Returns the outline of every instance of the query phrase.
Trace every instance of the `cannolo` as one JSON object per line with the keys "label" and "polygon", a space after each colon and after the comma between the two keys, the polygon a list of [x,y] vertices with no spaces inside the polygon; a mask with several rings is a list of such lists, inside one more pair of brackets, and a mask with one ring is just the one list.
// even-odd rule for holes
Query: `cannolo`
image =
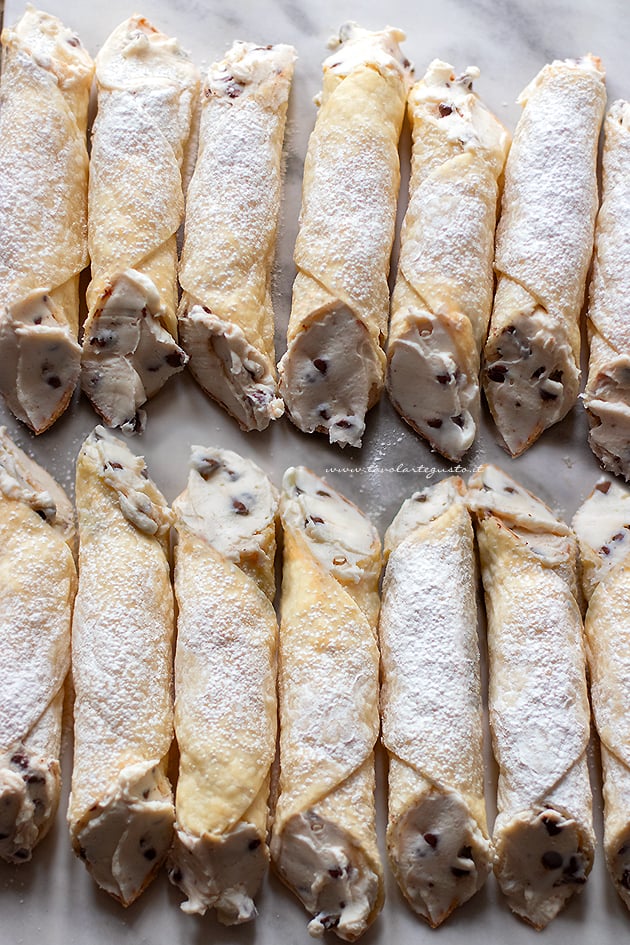
{"label": "cannolo", "polygon": [[70,637],[72,606],[76,589],[76,572],[72,550],[74,539],[74,514],[70,502],[58,483],[14,445],[4,428],[0,428],[0,667],[3,682],[0,691],[0,857],[15,864],[29,860],[36,844],[44,837],[54,820],[60,796],[60,754],[64,684],[70,662]]}
{"label": "cannolo", "polygon": [[484,466],[469,480],[469,502],[477,517],[477,532],[488,622],[489,713],[495,758],[499,767],[497,814],[493,835],[496,877],[511,909],[537,929],[545,927],[586,881],[593,862],[592,798],[586,758],[589,735],[589,711],[577,579],[577,543],[572,532],[549,508],[496,467]]}
{"label": "cannolo", "polygon": [[77,341],[79,316],[79,275],[88,263],[87,225],[88,154],[86,137],[88,104],[94,64],[77,36],[56,18],[29,6],[16,27],[2,32],[3,66],[0,87],[0,390],[13,414],[38,434],[47,429],[67,408],[80,375],[80,348]]}
{"label": "cannolo", "polygon": [[630,216],[630,103],[618,101],[613,104],[606,119],[602,167],[603,197],[597,221],[587,324],[590,342],[588,378],[583,398],[590,426],[589,444],[597,457],[608,470],[630,480],[630,332],[627,324],[626,307],[630,291],[630,244],[626,235]]}
{"label": "cannolo", "polygon": [[374,794],[375,779],[373,750],[378,734],[378,652],[375,633],[379,607],[378,584],[381,562],[380,543],[375,529],[359,510],[303,466],[286,470],[280,510],[284,532],[284,556],[279,661],[280,763],[279,790],[271,844],[272,859],[281,878],[314,917],[307,928],[315,937],[330,929],[346,941],[355,941],[375,918],[383,904],[382,869],[376,842]]}
{"label": "cannolo", "polygon": [[162,34],[143,18],[136,15],[120,25],[107,40],[96,58],[98,109],[92,136],[89,190],[89,243],[93,277],[87,292],[88,314],[84,329],[82,363],[82,388],[105,423],[134,431],[145,422],[140,406],[157,392],[172,374],[182,370],[187,358],[177,343],[176,234],[183,217],[182,167],[198,91],[198,71],[176,41]]}
{"label": "cannolo", "polygon": [[462,480],[454,477],[414,495],[404,503],[385,536],[386,569],[379,629],[382,663],[381,711],[384,743],[389,756],[389,810],[387,841],[389,858],[399,886],[412,908],[435,928],[459,905],[468,900],[484,883],[492,865],[483,791],[482,720],[473,528],[463,500],[465,489]]}
{"label": "cannolo", "polygon": [[592,255],[594,226],[598,203],[596,170],[599,133],[606,99],[603,70],[598,58],[587,56],[578,60],[556,61],[544,67],[518,99],[524,107],[506,165],[501,215],[497,232],[495,263],[497,286],[484,358],[483,383],[492,415],[510,454],[519,456],[546,429],[563,418],[576,401],[579,386],[580,316],[587,272]]}
{"label": "cannolo", "polygon": [[271,274],[280,205],[282,147],[288,100],[295,59],[294,48],[284,45],[262,47],[237,41],[223,59],[210,67],[202,95],[202,109],[197,164],[187,193],[185,235],[180,272],[183,294],[178,313],[181,344],[190,357],[189,369],[202,388],[226,408],[244,430],[264,429],[285,410],[277,390],[274,349],[274,317],[271,295]]}
{"label": "cannolo", "polygon": [[586,646],[591,687],[591,699],[595,723],[600,739],[603,774],[604,814],[604,852],[607,867],[617,891],[626,905],[630,909],[630,812],[628,800],[630,793],[630,724],[628,720],[628,678],[630,664],[630,492],[617,483],[602,480],[576,513],[573,523],[580,545],[584,594],[589,603],[585,621]]}
{"label": "cannolo", "polygon": [[276,661],[277,625],[272,602],[275,590],[274,562],[276,541],[277,492],[257,465],[230,451],[192,447],[188,487],[173,503],[179,538],[176,553],[175,589],[178,606],[178,632],[175,662],[175,729],[180,755],[176,803],[176,835],[169,861],[169,878],[188,896],[181,909],[196,914],[216,907],[219,920],[228,925],[246,922],[257,915],[253,900],[268,866],[267,830],[270,771],[276,748]]}
{"label": "cannolo", "polygon": [[366,411],[378,401],[383,387],[385,356],[382,348],[387,332],[389,294],[387,281],[400,179],[398,149],[410,68],[398,45],[405,35],[393,28],[371,33],[351,23],[341,28],[338,47],[324,62],[321,104],[305,161],[300,228],[295,249],[296,270],[286,352],[279,365],[280,389],[292,421],[304,432],[326,432],[332,444],[361,446]]}
{"label": "cannolo", "polygon": [[171,787],[165,773],[173,733],[172,700],[172,642],[174,618],[168,552],[171,511],[148,475],[143,459],[132,454],[122,442],[98,426],[83,444],[77,463],[76,496],[79,530],[79,585],[73,618],[72,667],[75,694],[74,717],[74,760],[68,817],[73,851],[83,860],[98,885],[126,906],[133,902],[155,875],[170,846],[174,816]]}
{"label": "cannolo", "polygon": [[481,102],[471,86],[480,71],[473,67],[457,78],[449,64],[434,59],[423,79],[413,86],[407,103],[413,138],[412,169],[409,192],[409,203],[402,229],[399,267],[392,302],[392,316],[388,349],[387,387],[393,404],[405,420],[437,450],[451,460],[458,460],[473,443],[478,425],[480,353],[486,337],[492,304],[494,239],[500,179],[510,143],[509,133]]}

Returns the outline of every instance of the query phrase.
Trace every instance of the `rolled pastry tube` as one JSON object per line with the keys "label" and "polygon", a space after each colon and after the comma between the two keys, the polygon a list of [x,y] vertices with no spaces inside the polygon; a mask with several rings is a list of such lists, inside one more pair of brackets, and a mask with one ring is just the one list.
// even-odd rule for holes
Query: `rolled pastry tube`
{"label": "rolled pastry tube", "polygon": [[577,543],[571,530],[548,507],[495,466],[483,466],[469,481],[469,502],[477,517],[477,533],[487,614],[489,673],[489,717],[495,757],[499,768],[497,814],[493,834],[496,877],[511,909],[537,929],[544,928],[586,881],[593,862],[592,798],[586,758],[590,716],[585,673],[585,659],[577,581]]}
{"label": "rolled pastry tube", "polygon": [[87,293],[88,314],[83,331],[82,388],[107,425],[136,430],[144,423],[144,415],[138,408],[158,391],[172,374],[182,370],[187,358],[177,343],[177,257],[176,234],[183,217],[182,167],[198,93],[199,72],[176,41],[161,33],[142,17],[134,16],[120,25],[106,41],[96,59],[98,109],[92,136],[89,191],[89,243],[93,275]]}
{"label": "rolled pastry tube", "polygon": [[74,538],[74,513],[70,502],[58,483],[13,444],[4,428],[0,428],[0,671],[3,681],[0,691],[0,857],[15,864],[30,860],[33,848],[46,834],[54,820],[60,796],[60,754],[64,684],[70,664],[71,613],[76,587],[76,572],[72,550]]}
{"label": "rolled pastry tube", "polygon": [[202,94],[202,107],[197,164],[187,193],[185,235],[180,272],[183,294],[178,313],[181,344],[190,357],[189,368],[201,387],[224,407],[245,430],[264,429],[285,410],[277,389],[274,347],[274,317],[271,294],[271,273],[276,240],[281,191],[281,157],[289,93],[294,68],[295,50],[287,45],[263,47],[237,41],[220,61],[210,67]]}
{"label": "rolled pastry tube", "polygon": [[76,35],[56,18],[29,6],[16,27],[2,32],[3,67],[0,88],[0,390],[13,414],[38,434],[49,428],[67,407],[80,375],[80,348],[77,341],[79,316],[79,275],[88,264],[87,219],[88,161],[86,136],[88,104],[94,64]]}
{"label": "rolled pastry tube", "polygon": [[267,828],[270,769],[275,756],[277,717],[276,686],[277,623],[272,603],[275,590],[274,564],[278,499],[276,491],[260,467],[230,451],[192,447],[188,487],[173,503],[179,539],[176,552],[175,589],[178,606],[178,631],[175,664],[175,728],[180,754],[177,791],[175,840],[169,859],[169,878],[188,895],[183,911],[201,913],[215,907],[219,920],[228,925],[246,922],[258,914],[253,901],[268,866]]}
{"label": "rolled pastry tube", "polygon": [[345,941],[355,941],[376,917],[383,904],[382,870],[376,841],[374,747],[378,734],[378,656],[376,629],[379,608],[378,583],[381,566],[380,539],[370,522],[358,509],[303,466],[287,470],[283,483],[281,514],[284,531],[284,562],[281,610],[279,677],[280,759],[279,793],[271,843],[272,858],[279,875],[313,917],[307,929],[315,937],[330,929]]}
{"label": "rolled pastry tube", "polygon": [[492,415],[510,454],[522,454],[548,427],[562,419],[576,401],[579,386],[580,314],[591,256],[598,197],[596,172],[598,140],[606,99],[603,70],[598,58],[587,56],[578,60],[556,61],[544,67],[518,98],[524,109],[516,129],[506,168],[500,220],[497,231],[495,262],[497,286],[484,358],[483,383]]}
{"label": "rolled pastry tube", "polygon": [[323,62],[323,87],[316,125],[310,137],[304,172],[300,226],[295,251],[296,275],[287,340],[287,351],[279,365],[280,389],[292,422],[305,432],[326,432],[332,444],[360,446],[365,426],[365,412],[378,401],[383,388],[385,357],[382,347],[387,334],[389,292],[387,283],[400,179],[398,148],[409,77],[409,66],[398,45],[405,35],[393,28],[371,33],[351,23],[341,28],[338,48]]}
{"label": "rolled pastry tube", "polygon": [[606,469],[630,480],[630,330],[627,323],[626,306],[630,291],[630,243],[627,232],[630,215],[630,103],[618,101],[612,105],[604,124],[605,129],[602,168],[602,202],[597,219],[587,324],[590,342],[588,378],[583,398],[590,426],[589,445]]}
{"label": "rolled pastry tube", "polygon": [[408,111],[413,137],[412,169],[409,191],[409,202],[402,230],[399,266],[393,297],[388,352],[387,387],[393,404],[406,421],[437,450],[451,460],[459,460],[475,439],[480,409],[479,375],[481,351],[486,338],[492,304],[494,239],[500,179],[510,143],[509,133],[483,104],[471,86],[480,71],[472,66],[457,78],[451,65],[434,59],[423,78],[409,92]]}
{"label": "rolled pastry tube", "polygon": [[168,556],[169,536],[172,514],[164,498],[149,477],[143,459],[132,454],[124,444],[99,425],[84,442],[77,461],[76,495],[79,529],[79,585],[73,618],[72,668],[75,693],[74,716],[74,761],[68,819],[73,850],[83,861],[97,884],[125,906],[133,902],[155,875],[171,844],[174,815],[171,787],[165,771],[173,733],[172,678],[173,599]]}
{"label": "rolled pastry tube", "polygon": [[453,477],[414,495],[404,503],[384,537],[387,560],[379,628],[382,665],[381,707],[383,739],[389,758],[389,812],[387,838],[389,859],[399,886],[412,908],[436,928],[456,907],[469,899],[484,883],[491,868],[491,852],[485,812],[480,671],[477,620],[474,536],[470,516],[462,498],[466,490],[461,479]]}
{"label": "rolled pastry tube", "polygon": [[630,492],[620,484],[604,480],[597,484],[592,494],[577,511],[573,523],[580,545],[584,594],[589,602],[585,620],[586,647],[591,687],[591,699],[595,723],[600,739],[604,785],[604,852],[607,867],[616,889],[626,906],[630,909],[630,821],[628,799],[630,792],[630,728],[627,705],[627,681],[630,670]]}

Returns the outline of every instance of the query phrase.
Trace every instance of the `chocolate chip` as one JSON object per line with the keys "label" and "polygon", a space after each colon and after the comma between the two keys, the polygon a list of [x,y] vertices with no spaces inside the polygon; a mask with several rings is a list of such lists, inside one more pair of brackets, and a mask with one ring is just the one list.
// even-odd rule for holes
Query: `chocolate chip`
{"label": "chocolate chip", "polygon": [[339,904],[339,908],[343,910],[344,909],[346,908],[346,902],[344,901],[340,901]]}
{"label": "chocolate chip", "polygon": [[331,877],[335,879],[340,878],[343,874],[343,869],[339,868],[332,868],[334,869],[329,869],[328,872]]}
{"label": "chocolate chip", "polygon": [[452,106],[445,103],[440,103],[438,107],[439,111],[441,117],[445,117],[451,114],[453,110]]}
{"label": "chocolate chip", "polygon": [[431,428],[438,429],[442,427],[443,421],[439,419],[433,419],[427,420],[427,425]]}
{"label": "chocolate chip", "polygon": [[201,478],[207,481],[211,476],[218,469],[220,465],[218,461],[212,458],[203,458],[197,465],[197,471]]}
{"label": "chocolate chip", "polygon": [[563,828],[558,824],[556,820],[547,816],[545,816],[540,819],[547,831],[550,836],[554,836],[560,833]]}
{"label": "chocolate chip", "polygon": [[10,758],[11,763],[18,767],[24,768],[28,768],[29,762],[28,757],[22,753],[16,753]]}
{"label": "chocolate chip", "polygon": [[458,858],[472,860],[472,850],[470,846],[463,846],[458,852]]}
{"label": "chocolate chip", "polygon": [[608,546],[605,545],[600,548],[599,553],[607,556],[611,554],[610,549]]}
{"label": "chocolate chip", "polygon": [[333,565],[337,566],[341,566],[347,563],[347,558],[344,556],[335,556],[332,560]]}
{"label": "chocolate chip", "polygon": [[168,354],[165,358],[165,362],[170,366],[176,368],[182,366],[184,362],[185,356],[182,351],[175,351]]}
{"label": "chocolate chip", "polygon": [[562,370],[555,369],[552,373],[551,373],[549,377],[551,381],[558,382],[560,382],[562,378],[563,373]]}
{"label": "chocolate chip", "polygon": [[538,378],[544,374],[545,370],[545,369],[544,365],[536,369],[531,375],[531,379],[533,379]]}
{"label": "chocolate chip", "polygon": [[112,469],[118,469],[122,470],[123,469],[123,465],[122,464],[118,462],[114,462],[110,461],[108,465]]}
{"label": "chocolate chip", "polygon": [[625,869],[622,875],[621,882],[622,887],[630,891],[630,870]]}
{"label": "chocolate chip", "polygon": [[327,374],[328,365],[326,361],[320,358],[317,358],[313,360],[314,367],[323,375]]}
{"label": "chocolate chip", "polygon": [[323,490],[317,490],[316,494],[322,497],[330,497],[330,493],[327,492]]}
{"label": "chocolate chip", "polygon": [[426,495],[422,493],[416,496],[415,497],[415,501],[420,502],[422,503],[427,501],[427,497]]}
{"label": "chocolate chip", "polygon": [[151,861],[155,859],[157,855],[156,850],[151,847],[143,851],[143,855],[146,860]]}
{"label": "chocolate chip", "polygon": [[261,844],[261,840],[258,838],[253,838],[248,844],[248,850],[253,851],[259,848]]}
{"label": "chocolate chip", "polygon": [[503,383],[508,372],[507,366],[503,365],[494,365],[487,369],[487,375],[490,380],[499,383]]}
{"label": "chocolate chip", "polygon": [[117,341],[117,334],[111,331],[102,331],[95,335],[91,338],[89,344],[98,348],[102,349]]}
{"label": "chocolate chip", "polygon": [[310,516],[309,519],[312,523],[317,524],[324,524],[324,521],[321,517],[317,516]]}
{"label": "chocolate chip", "polygon": [[67,40],[68,44],[73,47],[79,47],[80,45],[80,41],[78,37],[74,36]]}
{"label": "chocolate chip", "polygon": [[232,506],[237,514],[242,515],[248,515],[249,511],[248,507],[241,501],[237,499],[232,499]]}
{"label": "chocolate chip", "polygon": [[226,86],[225,91],[229,98],[235,98],[239,97],[242,93],[242,88],[237,83],[233,82],[229,82]]}
{"label": "chocolate chip", "polygon": [[34,511],[45,521],[47,520],[47,515],[45,510],[41,509],[38,509]]}
{"label": "chocolate chip", "polygon": [[150,791],[148,788],[142,792],[142,796],[144,799],[148,799],[149,797]]}
{"label": "chocolate chip", "polygon": [[461,414],[454,417],[451,417],[452,422],[457,426],[460,428],[464,428],[465,422],[463,417]]}
{"label": "chocolate chip", "polygon": [[563,861],[563,857],[559,852],[552,850],[544,853],[541,858],[541,862],[544,868],[550,870],[555,870],[561,868]]}
{"label": "chocolate chip", "polygon": [[623,533],[619,532],[610,539],[613,541],[617,541],[621,540],[625,537]]}
{"label": "chocolate chip", "polygon": [[509,486],[506,486],[504,490],[506,493],[511,494],[516,494],[517,490],[513,487]]}
{"label": "chocolate chip", "polygon": [[28,849],[19,849],[13,854],[14,858],[24,860],[28,859],[30,855]]}
{"label": "chocolate chip", "polygon": [[611,481],[605,481],[600,483],[596,484],[595,489],[599,491],[604,494],[607,494],[609,490],[611,485]]}
{"label": "chocolate chip", "polygon": [[24,781],[28,784],[33,784],[31,785],[40,784],[45,784],[45,777],[41,775],[33,774],[29,775],[23,775]]}
{"label": "chocolate chip", "polygon": [[350,428],[352,427],[352,423],[348,420],[344,419],[337,421],[336,425],[340,428],[345,429]]}
{"label": "chocolate chip", "polygon": [[574,875],[581,869],[581,865],[576,856],[571,856],[568,865],[564,868],[563,872],[570,876]]}
{"label": "chocolate chip", "polygon": [[444,374],[436,375],[436,380],[442,385],[447,385],[452,378],[452,375],[449,373]]}
{"label": "chocolate chip", "polygon": [[430,832],[423,835],[423,838],[428,845],[434,850],[438,844],[438,836]]}
{"label": "chocolate chip", "polygon": [[322,419],[326,420],[330,419],[330,414],[328,410],[324,407],[319,410],[319,414]]}
{"label": "chocolate chip", "polygon": [[462,869],[458,867],[452,867],[451,872],[455,877],[459,878],[470,875],[470,870]]}
{"label": "chocolate chip", "polygon": [[36,316],[33,320],[33,324],[36,325],[41,325],[42,323],[42,317],[40,316]]}
{"label": "chocolate chip", "polygon": [[326,930],[334,929],[338,927],[340,919],[340,916],[328,915],[320,916],[319,920],[322,926]]}
{"label": "chocolate chip", "polygon": [[47,384],[54,389],[58,389],[61,385],[61,379],[56,375],[51,375],[47,380]]}
{"label": "chocolate chip", "polygon": [[544,389],[540,389],[540,396],[543,401],[549,401],[557,399],[557,394],[548,391]]}
{"label": "chocolate chip", "polygon": [[170,875],[173,881],[178,884],[182,881],[183,875],[180,869],[176,867],[176,869],[172,871]]}

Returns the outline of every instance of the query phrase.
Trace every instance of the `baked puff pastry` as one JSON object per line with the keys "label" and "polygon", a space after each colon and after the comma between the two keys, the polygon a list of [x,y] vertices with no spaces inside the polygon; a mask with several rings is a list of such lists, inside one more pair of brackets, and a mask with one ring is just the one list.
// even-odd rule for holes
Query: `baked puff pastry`
{"label": "baked puff pastry", "polygon": [[496,876],[511,909],[537,929],[544,928],[586,881],[593,862],[592,798],[586,758],[590,714],[585,675],[585,660],[577,581],[577,542],[569,527],[558,519],[548,507],[495,466],[483,466],[469,481],[469,501],[477,519],[477,531],[488,622],[489,713],[494,752],[499,768],[497,814],[493,834]]}
{"label": "baked puff pastry", "polygon": [[304,171],[300,228],[295,249],[296,275],[285,355],[279,363],[280,389],[292,421],[304,432],[326,432],[332,444],[360,446],[365,426],[365,412],[378,401],[383,389],[385,358],[382,348],[387,334],[389,292],[387,283],[400,179],[398,148],[409,78],[409,65],[398,45],[405,35],[392,27],[379,32],[370,32],[351,23],[341,28],[338,47],[323,63],[323,87],[316,124],[310,138]]}
{"label": "baked puff pastry", "polygon": [[602,480],[576,513],[573,522],[580,546],[584,595],[589,602],[585,620],[586,643],[594,718],[600,740],[604,783],[604,852],[607,867],[616,889],[626,906],[630,908],[630,769],[630,724],[628,720],[628,675],[630,671],[630,492],[618,483]]}
{"label": "baked puff pastry", "polygon": [[193,447],[187,488],[173,503],[179,539],[176,552],[175,589],[178,606],[178,631],[175,664],[175,728],[180,754],[175,839],[169,862],[169,878],[189,896],[181,909],[196,914],[215,907],[220,922],[230,925],[248,921],[257,915],[253,900],[268,866],[267,828],[270,769],[275,756],[277,719],[276,686],[277,623],[274,610],[277,492],[259,467],[231,451]]}
{"label": "baked puff pastry", "polygon": [[277,390],[274,347],[274,317],[271,295],[271,275],[280,206],[282,149],[289,93],[295,61],[295,50],[287,44],[263,47],[237,41],[223,59],[210,67],[202,95],[202,107],[197,164],[187,193],[185,234],[180,273],[183,294],[178,313],[181,344],[190,357],[189,369],[202,388],[226,408],[244,430],[264,429],[285,411]]}
{"label": "baked puff pastry", "polygon": [[588,375],[584,399],[590,426],[589,441],[591,448],[606,469],[630,480],[630,330],[627,317],[627,301],[630,296],[630,242],[628,238],[628,221],[630,217],[630,103],[618,100],[612,105],[604,124],[604,142],[602,168],[602,202],[597,219],[588,314],[588,328],[590,344]]}
{"label": "baked puff pastry", "polygon": [[315,937],[330,929],[347,942],[356,940],[375,918],[383,905],[383,879],[375,833],[374,770],[374,747],[378,734],[378,684],[379,662],[376,633],[379,604],[378,583],[381,566],[380,539],[370,522],[359,510],[303,466],[287,470],[282,486],[281,515],[284,532],[284,556],[279,661],[280,769],[279,792],[270,851],[280,877],[314,917],[307,928]]}
{"label": "baked puff pastry", "polygon": [[29,860],[36,844],[44,837],[53,822],[59,800],[61,782],[59,765],[65,680],[70,662],[70,638],[72,607],[76,588],[76,572],[72,550],[74,539],[74,513],[68,498],[55,481],[12,443],[4,428],[0,428],[0,671],[3,681],[0,690],[0,858],[17,864]]}
{"label": "baked puff pastry", "polygon": [[76,496],[79,530],[79,585],[73,618],[72,669],[75,693],[74,716],[74,761],[68,818],[73,851],[83,860],[97,884],[125,906],[133,902],[155,875],[170,846],[174,816],[171,787],[165,771],[173,733],[172,682],[172,649],[174,610],[168,554],[171,513],[164,498],[149,477],[143,459],[132,454],[125,444],[98,426],[81,447],[77,463]]}
{"label": "baked puff pastry", "polygon": [[481,348],[485,342],[492,304],[494,240],[500,179],[510,143],[509,133],[482,103],[471,86],[480,71],[472,66],[457,78],[451,65],[434,59],[422,80],[415,84],[408,95],[408,112],[413,134],[412,170],[409,189],[409,203],[402,229],[399,266],[393,297],[388,352],[387,385],[391,401],[405,420],[437,450],[451,460],[459,460],[475,439],[480,409],[479,373]]}
{"label": "baked puff pastry", "polygon": [[98,109],[93,129],[89,189],[89,244],[93,277],[87,291],[88,315],[84,327],[82,365],[82,388],[107,425],[134,431],[144,424],[144,413],[138,409],[163,386],[171,375],[182,370],[187,358],[177,343],[177,257],[176,234],[184,215],[182,168],[198,94],[199,78],[197,69],[176,41],[161,33],[144,18],[134,15],[111,34],[96,58]]}
{"label": "baked puff pastry", "polygon": [[389,858],[398,884],[412,908],[436,928],[456,907],[469,899],[484,883],[491,868],[491,853],[485,811],[479,645],[477,635],[476,573],[473,528],[463,497],[466,490],[461,479],[453,477],[414,495],[404,503],[385,536],[386,569],[379,626],[382,667],[381,705],[383,741],[389,756],[389,812],[387,840]]}
{"label": "baked puff pastry", "polygon": [[88,160],[86,135],[89,95],[95,65],[76,35],[56,18],[29,6],[16,27],[2,31],[3,66],[0,87],[0,390],[13,413],[37,434],[49,428],[67,407],[80,375],[80,348],[77,341],[79,316],[79,274],[88,265],[87,220]]}
{"label": "baked puff pastry", "polygon": [[497,286],[484,358],[483,384],[492,415],[509,452],[515,456],[527,449],[547,428],[563,418],[576,401],[579,387],[580,313],[593,246],[593,233],[598,204],[596,168],[599,135],[606,99],[604,72],[598,59],[590,55],[578,60],[556,61],[544,67],[518,98],[524,109],[516,129],[506,168],[500,221],[497,230],[495,264]]}

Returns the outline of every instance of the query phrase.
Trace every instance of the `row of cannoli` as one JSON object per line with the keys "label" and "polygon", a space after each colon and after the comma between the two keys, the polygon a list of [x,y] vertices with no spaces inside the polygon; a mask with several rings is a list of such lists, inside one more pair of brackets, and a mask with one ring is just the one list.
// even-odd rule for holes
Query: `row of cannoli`
{"label": "row of cannoli", "polygon": [[[74,758],[68,819],[73,848],[100,886],[126,906],[137,898],[166,859],[169,879],[185,893],[184,912],[203,913],[212,907],[225,924],[243,923],[257,915],[254,900],[269,861],[311,914],[310,933],[334,930],[343,940],[354,941],[383,908],[383,871],[376,842],[374,751],[382,718],[382,741],[389,758],[388,854],[394,874],[412,909],[436,927],[481,888],[492,868],[512,910],[541,929],[585,883],[593,862],[592,798],[586,758],[590,727],[584,638],[594,714],[603,749],[606,862],[618,892],[630,907],[630,816],[624,796],[630,769],[625,683],[630,659],[630,633],[624,617],[630,595],[629,494],[620,486],[601,481],[574,518],[575,533],[542,502],[495,466],[480,467],[467,484],[455,476],[416,493],[405,502],[385,535],[385,574],[379,599],[382,558],[378,533],[360,510],[303,466],[286,471],[281,496],[257,465],[229,451],[193,446],[187,487],[170,509],[139,458],[101,426],[84,443],[77,461],[78,583],[72,506],[56,483],[2,433],[0,440],[0,502],[3,689],[0,694],[0,855],[11,862],[25,861],[52,823],[60,793],[59,760],[64,684],[71,657],[74,699]],[[474,520],[487,613],[490,728],[499,774],[496,820],[491,838],[486,820]],[[280,628],[273,610],[277,516],[284,534]],[[174,589],[170,577],[170,526],[176,529]],[[176,792],[171,788],[173,734],[177,745]],[[279,727],[279,772],[272,769]],[[588,602],[585,639],[582,624],[583,596]]]}
{"label": "row of cannoli", "polygon": [[[510,148],[510,134],[473,92],[476,67],[456,77],[451,66],[436,59],[415,86],[398,29],[371,32],[349,23],[324,64],[319,110],[306,155],[287,350],[276,373],[271,278],[280,203],[282,145],[296,50],[289,46],[237,43],[209,69],[201,91],[198,70],[178,45],[137,15],[117,27],[96,57],[97,110],[89,166],[86,145],[87,109],[94,65],[77,38],[56,19],[30,8],[14,30],[5,30],[0,138],[2,310],[0,314],[0,388],[13,412],[37,433],[47,429],[67,406],[78,381],[107,425],[135,431],[145,423],[142,405],[187,364],[198,384],[247,430],[261,430],[285,411],[302,431],[327,433],[330,442],[360,446],[367,414],[386,386],[395,409],[437,451],[456,461],[472,446],[479,423],[481,382],[503,442],[517,456],[572,408],[579,391],[579,322],[597,215],[597,147],[606,99],[602,66],[593,55],[545,66],[518,100],[525,106]],[[597,227],[590,304],[591,361],[585,398],[594,450],[609,470],[628,473],[626,366],[628,351],[621,312],[624,295],[624,210],[627,200],[627,105],[617,102],[606,123],[603,202]],[[390,302],[387,282],[400,180],[398,143],[406,108],[413,129],[412,167],[386,354]],[[79,347],[78,278],[90,259],[92,278],[87,291],[88,312]],[[188,183],[182,259],[178,265],[176,234],[184,218],[184,191]]]}

